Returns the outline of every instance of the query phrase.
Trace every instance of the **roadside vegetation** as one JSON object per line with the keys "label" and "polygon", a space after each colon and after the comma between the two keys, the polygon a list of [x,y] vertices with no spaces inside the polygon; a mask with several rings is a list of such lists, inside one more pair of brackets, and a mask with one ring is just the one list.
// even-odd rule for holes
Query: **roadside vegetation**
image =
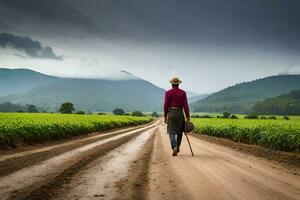
{"label": "roadside vegetation", "polygon": [[195,124],[195,133],[203,134],[217,137],[226,138],[238,142],[249,144],[253,144],[276,150],[287,151],[300,151],[300,117],[288,117],[286,116],[282,117],[268,116],[260,117],[259,120],[257,115],[254,119],[252,115],[252,117],[245,118],[243,116],[239,116],[239,119],[223,118],[193,118],[192,120]]}
{"label": "roadside vegetation", "polygon": [[143,124],[152,121],[151,117],[118,116],[110,115],[87,115],[71,114],[67,115],[59,114],[55,114],[11,113],[0,113],[0,149],[14,148],[21,143],[32,145],[30,144],[40,143],[53,140],[57,140],[74,136],[82,135],[94,132],[102,131],[126,126]]}

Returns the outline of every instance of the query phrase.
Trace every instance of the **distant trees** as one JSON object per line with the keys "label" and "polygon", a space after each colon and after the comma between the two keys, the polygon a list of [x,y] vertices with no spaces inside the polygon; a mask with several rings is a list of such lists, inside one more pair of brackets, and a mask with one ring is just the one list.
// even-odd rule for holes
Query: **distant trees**
{"label": "distant trees", "polygon": [[5,102],[5,103],[0,104],[0,112],[12,112],[23,111],[25,110],[25,106],[17,105],[9,102]]}
{"label": "distant trees", "polygon": [[124,115],[125,114],[124,110],[120,108],[117,108],[113,110],[113,114],[118,115]]}
{"label": "distant trees", "polygon": [[7,102],[0,104],[0,112],[17,112],[22,113],[26,112],[31,113],[38,113],[39,111],[39,109],[34,105],[24,105],[14,104],[10,102]]}
{"label": "distant trees", "polygon": [[39,112],[35,105],[28,105],[27,110],[28,113],[38,113]]}
{"label": "distant trees", "polygon": [[72,114],[72,113],[75,109],[73,103],[69,102],[66,102],[62,104],[59,110],[60,113],[65,114]]}
{"label": "distant trees", "polygon": [[138,117],[143,116],[143,113],[140,111],[134,111],[133,113],[132,111],[132,116],[140,116]]}

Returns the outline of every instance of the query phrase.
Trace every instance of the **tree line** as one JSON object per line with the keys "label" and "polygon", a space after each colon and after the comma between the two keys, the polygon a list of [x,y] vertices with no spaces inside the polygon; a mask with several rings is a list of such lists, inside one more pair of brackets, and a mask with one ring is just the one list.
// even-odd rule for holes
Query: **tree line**
{"label": "tree line", "polygon": [[[46,111],[39,108],[34,105],[28,104],[29,105],[24,105],[14,104],[9,102],[5,102],[5,103],[0,104],[0,112],[20,112],[33,113],[46,112]],[[71,102],[66,102],[62,103],[58,110],[59,113],[66,114],[91,114],[91,112],[87,112],[80,110],[76,110],[74,104]],[[131,113],[127,113],[121,108],[116,108],[111,112],[115,115],[124,115],[141,116],[145,116],[144,112],[138,111],[134,111]],[[159,117],[159,115],[156,111],[151,114],[152,117]],[[107,113],[100,112],[99,115],[103,115]]]}
{"label": "tree line", "polygon": [[38,108],[34,105],[28,104],[29,105],[24,105],[14,104],[9,102],[5,102],[5,103],[0,104],[0,112],[22,112],[35,113],[42,112],[44,111]]}

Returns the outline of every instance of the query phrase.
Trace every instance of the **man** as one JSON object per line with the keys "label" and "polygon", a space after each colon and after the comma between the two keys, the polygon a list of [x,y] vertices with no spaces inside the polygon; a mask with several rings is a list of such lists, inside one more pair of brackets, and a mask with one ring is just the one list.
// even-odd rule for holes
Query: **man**
{"label": "man", "polygon": [[167,131],[169,135],[172,150],[173,150],[172,156],[177,156],[180,150],[180,146],[182,138],[182,133],[184,128],[185,120],[184,114],[183,111],[184,110],[187,122],[188,121],[190,121],[190,117],[188,104],[186,92],[183,90],[179,89],[179,84],[183,82],[176,77],[169,81],[172,85],[172,89],[168,90],[165,95],[164,110],[164,120],[166,124],[167,122]]}

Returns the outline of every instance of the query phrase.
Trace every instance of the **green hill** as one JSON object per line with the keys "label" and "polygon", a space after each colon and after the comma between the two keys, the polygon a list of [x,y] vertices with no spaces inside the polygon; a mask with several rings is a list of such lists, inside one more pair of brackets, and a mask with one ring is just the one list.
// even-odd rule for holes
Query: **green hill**
{"label": "green hill", "polygon": [[211,95],[206,98],[193,103],[191,105],[192,110],[198,112],[221,112],[228,111],[234,113],[250,113],[253,105],[258,102],[266,99],[291,92],[291,91],[300,89],[300,75],[280,75],[276,76],[273,76],[248,82],[241,83],[227,88]]}
{"label": "green hill", "polygon": [[[12,84],[8,87],[13,91],[18,88],[18,93],[11,95],[0,97],[0,102],[9,102],[23,105],[28,104],[32,104],[47,110],[56,111],[61,104],[66,101],[72,102],[77,110],[92,111],[111,111],[117,107],[123,108],[126,111],[135,111],[133,110],[149,111],[162,110],[164,90],[142,79],[132,76],[131,78],[128,72],[123,72],[129,79],[121,80],[87,79],[71,78],[60,78],[54,77],[55,81],[48,83],[43,83],[47,81],[42,80],[39,85],[30,89],[27,86],[22,93],[20,92],[19,85],[13,85],[15,78],[7,79],[7,85]],[[32,73],[36,73],[37,76],[42,75],[38,73],[31,71]],[[48,76],[43,76],[48,80]]]}
{"label": "green hill", "polygon": [[252,108],[252,112],[258,114],[262,114],[283,115],[300,115],[300,90],[296,90],[298,91],[293,91],[288,94],[286,94],[271,98],[269,98],[261,102],[256,103]]}

